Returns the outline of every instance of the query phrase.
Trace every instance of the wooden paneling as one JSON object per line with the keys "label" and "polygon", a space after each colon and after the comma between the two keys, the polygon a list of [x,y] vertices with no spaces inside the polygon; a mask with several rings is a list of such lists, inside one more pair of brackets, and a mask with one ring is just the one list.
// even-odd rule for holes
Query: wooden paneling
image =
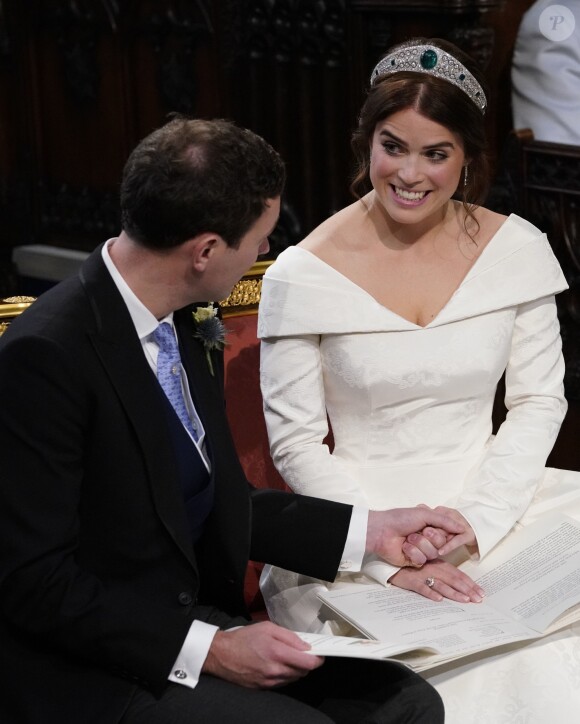
{"label": "wooden paneling", "polygon": [[138,140],[162,123],[171,111],[214,115],[217,108],[215,41],[210,17],[203,2],[130,1],[118,3],[107,0],[65,0],[55,3],[50,0],[3,0],[2,7],[5,51],[0,56],[1,140],[2,178],[2,212],[10,218],[10,231],[2,240],[4,259],[14,245],[34,242],[89,250],[118,230],[117,194],[121,171],[127,156]]}
{"label": "wooden paneling", "polygon": [[229,117],[261,134],[279,150],[288,164],[288,180],[281,221],[272,241],[272,257],[351,200],[348,191],[351,168],[350,137],[367,86],[369,72],[388,45],[413,35],[448,37],[480,57],[492,85],[488,122],[494,150],[500,147],[511,124],[506,81],[517,24],[528,0],[316,0],[61,0],[0,0],[0,212],[4,231],[0,239],[0,292],[14,293],[8,263],[13,246],[38,242],[87,250],[118,231],[117,194],[122,167],[132,147],[174,111],[205,117]]}

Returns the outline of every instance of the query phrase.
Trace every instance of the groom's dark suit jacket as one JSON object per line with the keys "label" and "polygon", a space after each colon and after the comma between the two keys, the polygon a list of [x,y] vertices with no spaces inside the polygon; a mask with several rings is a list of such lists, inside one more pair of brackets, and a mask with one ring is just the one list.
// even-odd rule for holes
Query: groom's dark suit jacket
{"label": "groom's dark suit jacket", "polygon": [[270,562],[324,579],[335,578],[351,514],[351,507],[273,491],[255,491],[248,485],[236,455],[224,413],[222,362],[215,359],[215,376],[211,376],[202,345],[193,336],[191,308],[177,311],[175,321],[192,396],[205,427],[215,487],[215,505],[196,549],[190,542],[162,397],[125,306],[102,261],[100,248],[84,264],[79,274],[42,295],[7,331],[0,343],[0,719],[3,724],[117,723],[136,685],[161,691],[194,618],[227,628],[240,623],[244,615],[243,582],[247,558]]}

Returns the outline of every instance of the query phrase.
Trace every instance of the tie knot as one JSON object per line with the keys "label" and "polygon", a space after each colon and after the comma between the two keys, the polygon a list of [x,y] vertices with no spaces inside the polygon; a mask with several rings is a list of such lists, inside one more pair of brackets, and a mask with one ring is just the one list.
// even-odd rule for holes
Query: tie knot
{"label": "tie knot", "polygon": [[178,349],[177,341],[171,325],[167,322],[162,322],[155,330],[153,336],[162,352],[167,354],[171,353],[175,353]]}

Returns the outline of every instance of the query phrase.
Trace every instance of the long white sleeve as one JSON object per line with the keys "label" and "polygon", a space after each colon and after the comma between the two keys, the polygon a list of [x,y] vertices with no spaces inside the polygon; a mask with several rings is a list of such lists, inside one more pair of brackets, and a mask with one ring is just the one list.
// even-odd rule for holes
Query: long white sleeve
{"label": "long white sleeve", "polygon": [[306,335],[298,337],[284,337],[273,340],[263,339],[261,345],[261,386],[271,454],[275,465],[287,484],[297,493],[329,499],[354,505],[368,506],[368,501],[356,481],[330,453],[328,445],[323,443],[329,431],[326,411],[323,376],[318,335]]}
{"label": "long white sleeve", "polygon": [[[298,337],[285,337],[272,340],[261,340],[261,386],[272,459],[284,480],[295,492],[368,508],[369,502],[357,481],[351,476],[341,461],[332,456],[328,444],[324,443],[329,431],[325,400],[323,375],[318,335],[306,335]],[[399,569],[372,555],[366,554],[360,570],[383,584]]]}
{"label": "long white sleeve", "polygon": [[510,529],[527,508],[544,473],[545,462],[552,448],[567,409],[563,386],[564,364],[561,351],[561,342],[555,300],[551,296],[521,305],[517,311],[513,332],[510,356],[506,370],[506,398],[507,416],[477,469],[473,473],[456,506],[469,521],[476,532],[480,555],[485,555]]}

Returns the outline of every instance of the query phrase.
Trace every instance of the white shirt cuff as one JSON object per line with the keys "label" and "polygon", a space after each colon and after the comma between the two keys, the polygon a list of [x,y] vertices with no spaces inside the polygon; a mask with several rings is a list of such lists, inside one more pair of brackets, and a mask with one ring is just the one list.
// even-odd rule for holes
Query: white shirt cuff
{"label": "white shirt cuff", "polygon": [[192,624],[170,674],[168,678],[172,682],[187,686],[194,689],[198,683],[202,667],[204,663],[218,627],[195,619]]}
{"label": "white shirt cuff", "polygon": [[363,507],[354,506],[352,512],[348,533],[341,561],[339,567],[339,572],[357,572],[361,570],[363,559],[365,553],[367,529],[368,525],[368,509]]}

